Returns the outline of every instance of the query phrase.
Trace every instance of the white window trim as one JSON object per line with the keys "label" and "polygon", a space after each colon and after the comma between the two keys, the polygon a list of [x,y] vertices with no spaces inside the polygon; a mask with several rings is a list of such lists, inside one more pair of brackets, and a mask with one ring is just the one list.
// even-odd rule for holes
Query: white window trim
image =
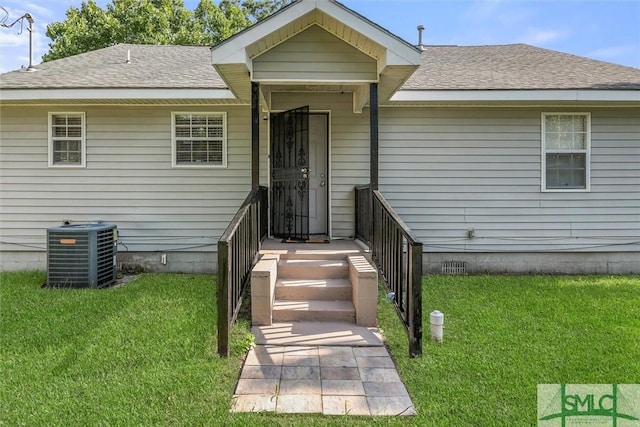
{"label": "white window trim", "polygon": [[[194,111],[178,111],[171,113],[171,135],[172,145],[171,149],[172,165],[173,168],[227,168],[227,130],[228,124],[226,112]],[[223,120],[222,152],[222,163],[217,165],[215,164],[177,164],[177,154],[176,131],[175,119],[176,115],[215,115],[222,116]]]}
{"label": "white window trim", "polygon": [[[591,176],[590,177],[591,157],[591,113],[585,112],[542,112],[541,117],[541,192],[558,192],[562,193],[573,192],[590,192]],[[546,116],[552,116],[554,115],[575,115],[584,116],[586,119],[586,139],[585,162],[585,188],[575,189],[577,188],[558,188],[546,189],[546,156],[547,152],[546,147]],[[566,153],[573,153],[579,150],[567,150]]]}
{"label": "white window trim", "polygon": [[[52,168],[82,168],[86,167],[86,112],[48,112],[48,166]],[[52,118],[59,115],[81,115],[81,129],[82,133],[81,140],[81,162],[78,164],[58,164],[54,163],[54,157],[53,130],[53,123]]]}

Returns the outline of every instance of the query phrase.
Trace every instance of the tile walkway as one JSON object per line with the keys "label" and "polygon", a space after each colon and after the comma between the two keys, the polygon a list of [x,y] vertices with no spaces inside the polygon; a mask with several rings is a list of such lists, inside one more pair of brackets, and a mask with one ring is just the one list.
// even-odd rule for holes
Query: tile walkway
{"label": "tile walkway", "polygon": [[385,416],[416,415],[415,408],[396,370],[390,355],[384,346],[363,347],[353,346],[302,346],[258,345],[248,353],[233,398],[231,412],[319,413],[326,415],[362,415]]}

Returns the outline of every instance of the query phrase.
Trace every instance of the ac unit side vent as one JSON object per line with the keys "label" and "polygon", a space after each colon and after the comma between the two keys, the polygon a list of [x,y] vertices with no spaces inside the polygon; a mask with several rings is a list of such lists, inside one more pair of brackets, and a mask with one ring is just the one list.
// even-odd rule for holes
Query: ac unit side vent
{"label": "ac unit side vent", "polygon": [[448,275],[462,275],[466,274],[466,262],[462,261],[445,261],[441,263],[441,273]]}
{"label": "ac unit side vent", "polygon": [[116,278],[117,229],[115,225],[107,224],[72,224],[47,229],[47,287],[88,287],[95,288],[108,286],[114,283]]}

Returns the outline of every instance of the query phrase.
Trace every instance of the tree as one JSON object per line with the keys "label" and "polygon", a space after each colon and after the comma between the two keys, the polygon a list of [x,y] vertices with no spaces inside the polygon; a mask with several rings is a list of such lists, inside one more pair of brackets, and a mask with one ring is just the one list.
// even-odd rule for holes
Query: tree
{"label": "tree", "polygon": [[49,45],[49,51],[42,57],[45,62],[121,43],[142,44],[206,45],[216,44],[265,17],[291,2],[291,0],[221,0],[218,5],[212,0],[201,0],[194,11],[186,9],[182,0],[112,0],[104,9],[97,5],[95,0],[82,1],[80,8],[71,7],[67,10],[65,21],[51,23],[47,28],[46,34],[52,41]]}
{"label": "tree", "polygon": [[153,44],[175,44],[180,45],[197,44],[201,41],[197,24],[194,20],[192,12],[186,9],[182,0],[113,0],[111,4],[107,4],[107,13],[115,19],[118,23],[115,42],[120,43]]}
{"label": "tree", "polygon": [[[261,20],[275,12],[290,3],[292,0],[263,0],[259,1],[251,0],[247,0],[242,2],[241,6],[247,15],[251,17],[256,21]],[[240,3],[239,1],[235,1],[235,3]]]}
{"label": "tree", "polygon": [[195,11],[195,17],[198,23],[202,25],[203,33],[205,38],[204,43],[214,45],[247,27],[252,24],[250,18],[237,2],[223,0],[218,7],[212,0],[201,0]]}
{"label": "tree", "polygon": [[109,45],[111,40],[115,38],[117,22],[114,18],[96,4],[94,0],[89,0],[87,3],[83,2],[80,9],[73,7],[69,8],[66,13],[66,20],[62,22],[56,22],[48,25],[46,35],[54,42],[49,44],[50,51],[42,57],[44,61],[56,59],[81,53]]}

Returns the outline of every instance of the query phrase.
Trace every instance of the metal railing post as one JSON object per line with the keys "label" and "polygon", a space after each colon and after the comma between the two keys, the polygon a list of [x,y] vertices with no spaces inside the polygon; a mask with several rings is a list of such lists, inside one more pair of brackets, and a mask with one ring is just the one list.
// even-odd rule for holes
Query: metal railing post
{"label": "metal railing post", "polygon": [[423,249],[422,244],[377,189],[370,188],[370,204],[366,210],[359,201],[365,187],[356,187],[356,196],[358,200],[356,204],[356,214],[357,234],[362,237],[362,220],[369,217],[372,221],[369,243],[373,260],[376,264],[388,291],[393,293],[393,302],[397,313],[404,325],[408,335],[409,343],[409,353],[411,357],[418,357],[422,355],[422,295],[421,290]]}
{"label": "metal railing post", "polygon": [[243,297],[250,283],[250,273],[259,255],[261,241],[266,235],[266,226],[263,220],[266,216],[267,205],[264,201],[267,188],[259,187],[251,190],[249,194],[221,237],[218,243],[217,301],[218,317],[217,325],[218,329],[218,353],[223,357],[229,357],[229,340],[230,330],[239,313]]}
{"label": "metal railing post", "polygon": [[410,246],[409,256],[410,260],[409,265],[410,271],[408,276],[410,281],[410,287],[409,292],[411,296],[410,300],[410,304],[408,308],[409,318],[409,351],[411,357],[418,357],[422,355],[422,294],[421,290],[422,280],[422,268],[423,246],[421,242],[417,242]]}
{"label": "metal railing post", "polygon": [[218,354],[223,357],[229,357],[229,323],[230,299],[228,281],[229,283],[229,271],[228,252],[229,254],[228,242],[224,241],[219,241],[218,246],[217,299],[218,321]]}

